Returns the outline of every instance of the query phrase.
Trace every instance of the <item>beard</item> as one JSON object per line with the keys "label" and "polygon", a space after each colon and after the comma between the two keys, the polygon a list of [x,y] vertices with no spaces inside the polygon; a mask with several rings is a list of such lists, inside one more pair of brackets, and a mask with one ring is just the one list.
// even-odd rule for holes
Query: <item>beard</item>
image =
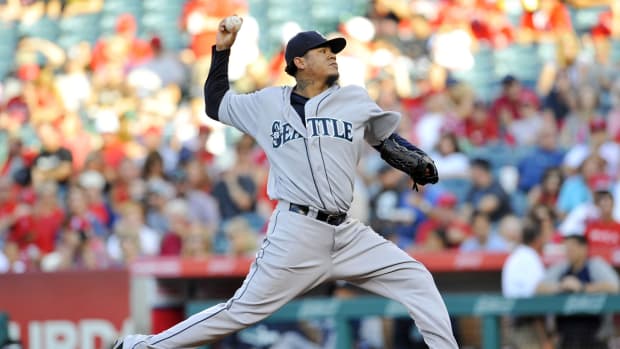
{"label": "beard", "polygon": [[333,86],[338,80],[339,78],[339,73],[335,73],[335,74],[328,75],[326,79],[326,85],[329,87]]}

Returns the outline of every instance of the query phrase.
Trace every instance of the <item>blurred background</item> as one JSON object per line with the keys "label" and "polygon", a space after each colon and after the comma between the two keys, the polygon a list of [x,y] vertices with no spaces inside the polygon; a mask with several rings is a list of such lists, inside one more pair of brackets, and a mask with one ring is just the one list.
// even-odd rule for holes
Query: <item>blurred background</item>
{"label": "blurred background", "polygon": [[[317,30],[328,36],[345,36],[348,46],[338,56],[342,85],[363,85],[382,108],[403,113],[399,133],[432,155],[440,172],[440,183],[412,192],[409,178],[385,164],[371,147],[366,148],[358,173],[352,214],[428,266],[447,302],[461,348],[617,348],[620,328],[617,268],[620,261],[620,151],[620,2],[609,0],[85,0],[1,0],[0,5],[0,345],[15,348],[104,348],[121,333],[160,331],[218,300],[227,299],[240,284],[265,233],[268,216],[276,204],[266,196],[267,159],[251,138],[209,119],[204,112],[203,86],[219,20],[235,13],[245,20],[232,52],[229,75],[233,89],[242,94],[276,84],[295,84],[284,71],[283,47],[300,30]],[[425,348],[419,333],[400,305],[373,297],[343,282],[334,282],[305,294],[270,320],[221,341],[213,348]]]}

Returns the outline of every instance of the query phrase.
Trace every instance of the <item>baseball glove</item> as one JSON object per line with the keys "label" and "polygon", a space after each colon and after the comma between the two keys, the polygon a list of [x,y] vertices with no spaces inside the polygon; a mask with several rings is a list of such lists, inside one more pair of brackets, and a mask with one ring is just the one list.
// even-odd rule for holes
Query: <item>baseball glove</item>
{"label": "baseball glove", "polygon": [[433,160],[422,150],[412,145],[404,139],[396,134],[393,134],[382,143],[380,150],[381,158],[385,160],[391,166],[402,171],[411,177],[414,182],[413,188],[417,191],[417,184],[424,185],[429,184],[434,184],[438,182],[438,172]]}

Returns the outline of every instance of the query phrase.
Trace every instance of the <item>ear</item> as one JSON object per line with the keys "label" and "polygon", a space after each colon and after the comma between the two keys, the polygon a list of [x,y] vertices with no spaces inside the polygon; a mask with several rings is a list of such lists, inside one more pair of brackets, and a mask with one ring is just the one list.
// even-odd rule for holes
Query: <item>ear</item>
{"label": "ear", "polygon": [[293,61],[298,70],[304,69],[305,67],[305,61],[303,57],[295,57]]}

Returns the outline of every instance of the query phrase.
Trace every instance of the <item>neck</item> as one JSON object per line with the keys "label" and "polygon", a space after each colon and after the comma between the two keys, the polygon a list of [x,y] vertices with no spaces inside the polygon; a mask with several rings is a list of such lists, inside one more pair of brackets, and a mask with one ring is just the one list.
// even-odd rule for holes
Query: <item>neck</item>
{"label": "neck", "polygon": [[535,250],[539,255],[542,255],[543,253],[543,243],[542,243],[538,241],[532,243],[528,245],[526,246],[528,246]]}
{"label": "neck", "polygon": [[573,263],[572,264],[572,270],[575,272],[577,272],[583,268],[586,262],[586,258],[580,258]]}
{"label": "neck", "polygon": [[324,82],[319,82],[318,80],[307,78],[301,78],[301,77],[296,80],[297,84],[294,88],[295,93],[305,97],[310,98],[320,94],[328,88],[327,84]]}

